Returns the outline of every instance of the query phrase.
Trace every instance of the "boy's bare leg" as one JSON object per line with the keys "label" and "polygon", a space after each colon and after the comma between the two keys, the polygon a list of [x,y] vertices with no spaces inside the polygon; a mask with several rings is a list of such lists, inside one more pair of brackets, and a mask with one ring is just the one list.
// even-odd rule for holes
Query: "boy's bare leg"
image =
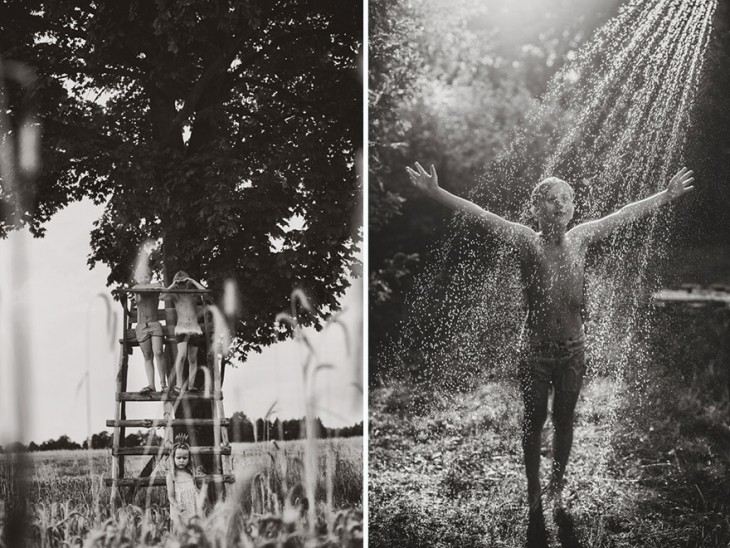
{"label": "boy's bare leg", "polygon": [[182,389],[183,385],[184,378],[183,377],[184,361],[187,355],[188,343],[186,339],[182,341],[178,341],[177,346],[177,355],[175,363],[175,385],[178,389]]}
{"label": "boy's bare leg", "polygon": [[570,392],[556,389],[554,397],[552,415],[554,428],[553,452],[554,456],[552,474],[548,490],[550,496],[555,498],[556,505],[562,505],[561,498],[564,476],[572,447],[575,409],[579,394],[578,392]]}
{"label": "boy's bare leg", "polygon": [[152,344],[151,339],[154,337],[150,337],[139,343],[144,359],[145,370],[148,382],[148,386],[153,389],[155,388],[154,371],[153,357]]}
{"label": "boy's bare leg", "polygon": [[523,386],[524,415],[522,427],[522,441],[528,488],[529,516],[527,531],[527,547],[544,548],[548,546],[541,500],[540,469],[541,434],[547,415],[549,386],[545,381],[533,380]]}
{"label": "boy's bare leg", "polygon": [[167,385],[167,376],[165,358],[163,350],[163,337],[157,336],[152,336],[151,339],[152,350],[154,355],[154,359],[157,365],[157,370],[160,378],[161,390],[165,389]]}
{"label": "boy's bare leg", "polygon": [[549,387],[547,383],[535,380],[523,389],[524,415],[522,426],[522,442],[528,487],[528,499],[531,513],[537,511],[540,507],[541,488],[540,483],[540,459],[541,435],[547,415]]}
{"label": "boy's bare leg", "polygon": [[188,389],[193,388],[195,384],[197,374],[198,364],[198,347],[190,344],[188,346],[188,360],[189,366]]}

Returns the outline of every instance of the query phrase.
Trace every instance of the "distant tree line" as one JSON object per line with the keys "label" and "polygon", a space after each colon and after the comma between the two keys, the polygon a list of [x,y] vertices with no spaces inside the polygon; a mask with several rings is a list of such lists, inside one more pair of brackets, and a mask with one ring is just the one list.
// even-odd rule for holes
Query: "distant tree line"
{"label": "distant tree line", "polygon": [[[248,442],[278,440],[286,441],[300,439],[306,436],[305,418],[282,421],[278,418],[273,421],[260,418],[253,423],[243,412],[236,412],[231,417],[228,429],[229,440],[235,442]],[[321,438],[348,437],[363,436],[363,422],[343,428],[326,428],[318,417],[315,422],[316,432],[316,437]]]}
{"label": "distant tree line", "polygon": [[[232,415],[228,429],[229,440],[233,442],[255,442],[275,440],[297,440],[306,436],[305,419],[293,419],[282,421],[277,418],[273,421],[260,418],[253,423],[244,413],[239,411]],[[105,430],[93,435],[80,444],[70,439],[68,435],[62,435],[55,439],[50,439],[39,444],[33,441],[26,445],[19,442],[12,443],[4,447],[0,445],[0,453],[89,449],[89,442],[92,449],[111,449],[113,444],[113,435]],[[363,435],[363,422],[342,428],[326,428],[318,417],[316,423],[316,438],[355,437]],[[155,433],[149,442],[147,433],[139,431],[125,435],[125,446],[158,445],[162,443],[162,438]]]}

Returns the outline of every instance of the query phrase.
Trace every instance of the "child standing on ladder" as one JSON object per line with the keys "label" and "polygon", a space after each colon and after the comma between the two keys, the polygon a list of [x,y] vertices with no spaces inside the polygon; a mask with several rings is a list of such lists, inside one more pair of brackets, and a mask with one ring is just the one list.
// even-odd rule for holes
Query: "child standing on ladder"
{"label": "child standing on ladder", "polygon": [[136,275],[136,285],[131,289],[136,290],[159,290],[153,291],[138,292],[134,294],[137,311],[137,324],[135,328],[136,337],[144,358],[146,375],[149,384],[140,390],[140,394],[148,394],[155,391],[155,379],[153,360],[156,362],[162,391],[167,390],[167,376],[165,356],[163,350],[163,328],[157,317],[158,311],[160,291],[162,290],[162,284],[157,283],[151,284],[151,274],[148,268],[141,268]]}
{"label": "child standing on ladder", "polygon": [[[186,389],[191,392],[198,392],[194,385],[198,367],[198,348],[203,342],[203,333],[198,320],[198,316],[205,311],[198,309],[197,303],[199,296],[191,293],[163,293],[163,298],[172,300],[177,314],[177,321],[174,332],[177,339],[177,355],[174,366],[176,383],[170,392],[176,397],[181,391]],[[165,291],[171,291],[177,289],[196,289],[205,290],[206,288],[191,278],[185,271],[180,271],[175,274],[172,284]],[[183,381],[183,375],[184,363],[186,356],[189,364],[189,373],[187,385]]]}
{"label": "child standing on ladder", "polygon": [[539,226],[539,233],[521,224],[509,221],[439,187],[436,171],[432,164],[429,173],[417,162],[414,169],[406,168],[413,185],[429,197],[453,210],[461,211],[504,242],[514,247],[519,255],[521,274],[528,307],[526,329],[528,342],[519,368],[524,407],[522,439],[529,505],[528,546],[548,547],[541,500],[540,467],[541,434],[547,415],[548,397],[551,386],[554,390],[552,414],[554,427],[552,475],[547,494],[555,503],[556,516],[563,511],[561,498],[565,471],[572,445],[574,412],[586,368],[585,359],[585,338],[582,314],[585,259],[588,246],[606,237],[620,226],[646,216],[692,189],[692,172],[683,167],[669,182],[666,189],[652,196],[625,206],[620,210],[600,219],[586,222],[567,230],[574,213],[573,190],[568,183],[553,176],[537,184],[531,195],[531,211]]}

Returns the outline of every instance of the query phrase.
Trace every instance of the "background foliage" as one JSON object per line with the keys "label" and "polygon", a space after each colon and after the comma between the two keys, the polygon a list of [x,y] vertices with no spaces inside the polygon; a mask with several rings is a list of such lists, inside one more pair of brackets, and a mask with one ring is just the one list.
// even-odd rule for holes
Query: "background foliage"
{"label": "background foliage", "polygon": [[[465,0],[455,4],[432,0],[409,2],[370,2],[370,71],[369,75],[370,233],[369,262],[371,382],[380,374],[382,365],[378,358],[390,337],[397,337],[399,325],[407,315],[406,299],[420,265],[427,263],[434,243],[444,234],[450,215],[439,206],[416,195],[409,187],[403,167],[416,161],[437,166],[441,185],[458,195],[467,196],[477,180],[511,143],[516,129],[526,129],[531,138],[513,178],[531,187],[536,178],[530,167],[530,157],[545,157],[544,145],[537,136],[543,128],[522,128],[525,114],[546,89],[547,82],[624,2],[580,2],[572,0],[548,0],[538,3],[491,2],[486,5]],[[673,270],[665,273],[668,281],[727,281],[726,260],[717,261],[716,248],[703,248],[728,242],[727,206],[730,196],[725,176],[730,165],[726,102],[720,95],[729,89],[723,63],[728,54],[727,7],[722,3],[716,12],[713,37],[705,61],[705,77],[695,109],[686,158],[701,184],[701,193],[677,218],[678,257],[691,253],[694,260],[678,269],[679,261],[669,261]],[[505,188],[498,180],[481,182],[488,189],[485,206],[500,204],[498,211],[517,221],[521,218],[516,188]],[[441,295],[433,295],[433,307],[443,306]],[[555,125],[559,126],[560,109],[554,109]]]}
{"label": "background foliage", "polygon": [[27,2],[0,1],[0,56],[4,62],[20,61],[37,73],[32,93],[25,93],[11,80],[6,78],[9,106],[18,121],[23,112],[33,112],[43,129],[43,169],[36,185],[4,190],[0,234],[27,225],[35,236],[43,235],[44,223],[67,204],[87,198],[106,206],[91,235],[90,266],[102,262],[110,268],[109,284],[128,284],[139,246],[148,239],[161,243],[156,266],[168,283],[180,268],[219,291],[227,277],[239,281],[243,312],[237,327],[241,355],[275,339],[274,314],[286,308],[293,287],[304,289],[320,317],[335,307],[357,265],[355,257],[361,234],[357,211],[361,188],[355,158],[361,145],[362,94],[356,59],[362,45],[362,5],[358,2],[279,0],[274,1],[130,0],[112,3],[83,0],[31,0]]}

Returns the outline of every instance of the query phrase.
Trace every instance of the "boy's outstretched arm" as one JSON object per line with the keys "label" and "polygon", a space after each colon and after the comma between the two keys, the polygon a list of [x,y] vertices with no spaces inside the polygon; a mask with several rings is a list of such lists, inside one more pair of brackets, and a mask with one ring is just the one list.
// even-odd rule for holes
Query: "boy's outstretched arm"
{"label": "boy's outstretched arm", "polygon": [[586,239],[589,244],[599,240],[607,236],[620,226],[641,218],[693,189],[693,172],[683,167],[671,179],[666,189],[650,197],[629,204],[617,211],[597,220],[587,222],[577,226],[571,231]]}
{"label": "boy's outstretched arm", "polygon": [[530,237],[534,232],[527,226],[509,221],[496,214],[490,212],[467,200],[454,195],[438,186],[438,177],[434,166],[430,165],[430,173],[426,171],[417,161],[413,170],[410,166],[405,168],[413,185],[426,195],[452,210],[463,212],[502,239],[515,243],[522,239]]}

